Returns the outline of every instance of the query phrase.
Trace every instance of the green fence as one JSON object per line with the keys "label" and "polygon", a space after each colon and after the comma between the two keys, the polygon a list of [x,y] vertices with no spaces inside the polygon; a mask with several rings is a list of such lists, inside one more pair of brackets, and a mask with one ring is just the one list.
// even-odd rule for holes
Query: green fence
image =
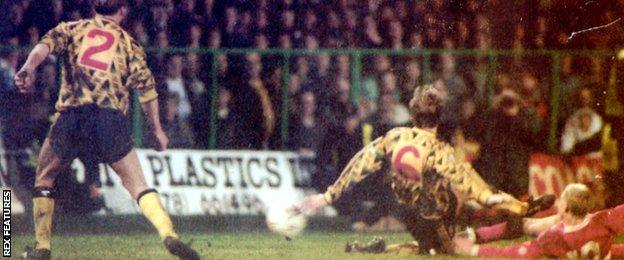
{"label": "green fence", "polygon": [[[561,100],[560,61],[564,55],[587,58],[592,57],[600,57],[607,61],[615,61],[616,51],[608,50],[588,50],[568,51],[546,50],[515,51],[509,50],[483,50],[461,49],[452,50],[440,49],[407,49],[403,50],[387,49],[320,49],[314,50],[292,49],[218,49],[196,48],[145,48],[148,55],[156,53],[175,54],[195,53],[211,59],[210,76],[211,82],[205,83],[210,91],[211,106],[209,140],[209,147],[214,148],[218,137],[217,128],[217,87],[219,83],[217,75],[218,69],[218,56],[222,54],[231,55],[241,55],[256,53],[262,57],[269,56],[278,58],[282,69],[280,119],[279,124],[281,143],[286,145],[288,138],[288,102],[289,98],[288,87],[289,77],[292,70],[291,58],[301,56],[314,56],[325,54],[330,56],[345,55],[350,56],[350,67],[351,93],[352,101],[357,102],[360,95],[358,91],[362,84],[363,66],[366,59],[379,55],[386,55],[390,57],[396,57],[417,58],[420,62],[423,83],[431,82],[434,78],[434,70],[432,60],[441,55],[451,55],[455,57],[476,58],[487,60],[486,81],[488,98],[490,102],[494,91],[494,84],[496,72],[501,68],[507,65],[507,60],[519,57],[526,59],[538,59],[541,67],[546,70],[538,76],[550,89],[546,92],[549,99],[548,148],[552,151],[556,151],[559,113]],[[141,147],[142,139],[142,114],[135,95],[133,109],[133,119],[134,137],[137,145]],[[0,50],[17,50],[26,51],[28,47],[19,48],[4,46],[0,46]],[[464,70],[472,68],[461,68]],[[604,75],[605,79],[609,75]]]}

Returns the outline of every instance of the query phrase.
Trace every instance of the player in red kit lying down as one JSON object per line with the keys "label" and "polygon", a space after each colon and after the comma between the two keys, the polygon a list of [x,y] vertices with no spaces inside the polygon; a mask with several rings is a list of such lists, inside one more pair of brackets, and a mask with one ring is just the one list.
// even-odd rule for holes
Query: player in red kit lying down
{"label": "player in red kit lying down", "polygon": [[591,259],[597,258],[602,259],[612,257],[624,257],[624,244],[618,244],[612,245],[613,239],[616,235],[624,233],[624,205],[600,211],[589,213],[593,206],[590,202],[592,195],[590,191],[584,184],[571,184],[566,187],[557,203],[558,215],[543,219],[542,224],[552,223],[552,225],[543,225],[544,229],[536,239],[518,244],[503,247],[490,245],[476,245],[473,239],[467,236],[458,235],[454,239],[455,253],[483,257],[503,257],[528,258],[553,257]]}

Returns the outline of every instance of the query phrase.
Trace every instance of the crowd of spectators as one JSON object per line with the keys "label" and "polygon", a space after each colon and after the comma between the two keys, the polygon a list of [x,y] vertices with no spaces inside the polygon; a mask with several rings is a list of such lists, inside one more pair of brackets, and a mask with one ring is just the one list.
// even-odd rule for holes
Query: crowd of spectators
{"label": "crowd of spectators", "polygon": [[[499,56],[493,65],[486,56],[433,55],[427,62],[420,56],[363,55],[360,85],[353,85],[352,68],[355,56],[320,54],[290,57],[288,71],[283,65],[284,58],[277,54],[220,54],[216,57],[195,51],[176,53],[164,51],[168,47],[212,48],[301,49],[315,50],[325,48],[444,49],[506,49],[519,51],[538,49],[615,49],[624,39],[621,27],[614,26],[599,33],[588,33],[568,42],[568,35],[573,31],[614,21],[624,7],[624,1],[590,1],[582,5],[568,0],[434,0],[424,1],[402,0],[235,0],[229,1],[201,0],[129,0],[130,12],[123,26],[144,46],[157,47],[148,51],[148,64],[157,80],[164,126],[171,139],[171,147],[207,149],[209,145],[211,107],[216,108],[218,149],[288,149],[317,157],[323,173],[315,178],[319,189],[331,183],[340,169],[360,147],[393,127],[410,124],[407,104],[414,88],[425,83],[427,74],[448,90],[452,102],[445,114],[447,120],[446,137],[458,145],[460,153],[480,170],[494,175],[485,177],[499,188],[515,194],[526,190],[526,173],[528,157],[532,152],[545,150],[550,108],[552,58],[545,56]],[[562,153],[574,153],[574,146],[595,136],[605,114],[605,96],[614,62],[610,57],[578,57],[565,54],[559,56],[558,77],[561,81],[559,123]],[[11,89],[13,74],[25,57],[23,52],[3,50],[0,56],[0,107],[4,129],[5,147],[18,149],[25,147],[35,137],[40,140],[45,136],[45,124],[55,98],[56,70],[54,58],[40,72],[36,97],[17,96]],[[17,0],[0,6],[10,14],[1,18],[0,37],[4,45],[34,45],[42,34],[60,22],[93,17],[89,0]],[[284,130],[279,127],[283,116],[287,117],[289,127]],[[216,105],[211,105],[211,94],[216,87]],[[212,78],[212,61],[216,61],[216,79]],[[580,103],[572,102],[578,94]],[[289,136],[285,143],[281,136]]]}

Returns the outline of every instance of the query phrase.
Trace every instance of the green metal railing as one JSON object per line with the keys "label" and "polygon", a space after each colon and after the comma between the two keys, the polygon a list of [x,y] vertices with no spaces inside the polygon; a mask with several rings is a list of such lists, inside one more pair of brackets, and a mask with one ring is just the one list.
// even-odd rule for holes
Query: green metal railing
{"label": "green metal railing", "polygon": [[[535,50],[515,51],[511,50],[437,49],[320,49],[313,50],[297,49],[219,49],[197,48],[177,48],[173,47],[164,49],[149,47],[145,49],[148,54],[156,52],[170,54],[178,54],[195,53],[199,55],[211,55],[211,66],[210,70],[211,78],[210,87],[211,111],[210,116],[209,145],[210,149],[216,147],[216,141],[219,136],[217,132],[217,90],[218,82],[217,57],[222,54],[231,55],[243,55],[255,52],[261,56],[280,56],[282,68],[280,119],[279,123],[280,135],[283,149],[288,139],[288,102],[290,94],[288,86],[291,67],[290,57],[299,56],[314,56],[325,54],[332,56],[341,55],[349,55],[351,68],[350,74],[352,90],[350,96],[355,103],[360,97],[359,91],[362,85],[362,60],[369,56],[382,55],[418,58],[421,62],[422,79],[425,84],[433,80],[432,57],[440,55],[450,55],[464,57],[486,57],[488,62],[486,75],[487,97],[490,103],[494,92],[494,76],[499,65],[501,57],[541,57],[550,58],[551,63],[550,80],[551,85],[550,94],[550,117],[548,136],[548,147],[552,152],[557,151],[558,116],[559,117],[561,85],[560,78],[560,58],[564,55],[569,55],[575,57],[614,57],[617,52],[613,50],[583,50],[569,51],[547,50]],[[134,99],[133,127],[135,142],[139,147],[142,143],[142,115],[136,94]],[[0,46],[0,51],[14,50],[27,51],[29,47]]]}

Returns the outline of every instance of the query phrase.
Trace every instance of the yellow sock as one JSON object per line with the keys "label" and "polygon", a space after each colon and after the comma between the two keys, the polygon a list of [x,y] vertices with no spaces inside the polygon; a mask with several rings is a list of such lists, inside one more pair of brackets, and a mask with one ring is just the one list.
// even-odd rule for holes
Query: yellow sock
{"label": "yellow sock", "polygon": [[161,238],[164,239],[169,236],[176,238],[179,238],[178,234],[174,230],[172,222],[169,216],[165,211],[161,204],[159,196],[155,190],[148,190],[142,195],[140,195],[138,199],[138,203],[144,215],[154,226],[157,230]]}
{"label": "yellow sock", "polygon": [[51,249],[51,234],[52,218],[54,207],[54,199],[47,197],[33,197],[33,215],[35,227],[36,249]]}

